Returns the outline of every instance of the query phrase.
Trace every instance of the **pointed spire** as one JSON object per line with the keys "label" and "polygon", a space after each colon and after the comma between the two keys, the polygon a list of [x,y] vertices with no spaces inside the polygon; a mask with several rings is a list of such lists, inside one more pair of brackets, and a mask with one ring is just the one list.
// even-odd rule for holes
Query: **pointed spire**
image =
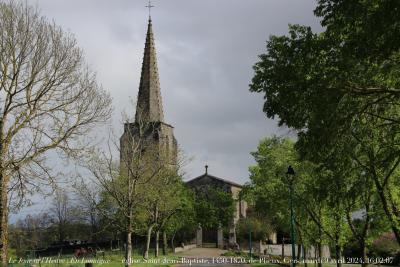
{"label": "pointed spire", "polygon": [[151,17],[149,18],[143,61],[137,103],[135,119],[138,123],[139,120],[151,122],[163,122],[163,111],[158,71],[157,64],[156,53],[153,34]]}

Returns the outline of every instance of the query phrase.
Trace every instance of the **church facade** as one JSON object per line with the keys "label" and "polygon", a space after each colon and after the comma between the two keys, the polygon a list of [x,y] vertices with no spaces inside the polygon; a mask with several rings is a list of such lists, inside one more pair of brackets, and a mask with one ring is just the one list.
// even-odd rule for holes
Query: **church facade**
{"label": "church facade", "polygon": [[247,202],[241,198],[240,193],[243,187],[243,186],[234,182],[221,178],[212,175],[208,173],[208,166],[206,166],[206,170],[204,174],[188,181],[186,183],[189,187],[198,190],[209,187],[218,188],[232,195],[232,197],[235,201],[235,211],[234,216],[231,222],[236,224],[239,219],[246,217],[247,207]]}
{"label": "church facade", "polygon": [[[240,218],[245,218],[247,213],[247,202],[243,200],[240,194],[243,186],[228,180],[214,176],[208,173],[208,166],[206,165],[204,174],[190,180],[185,183],[195,192],[198,191],[203,191],[207,192],[208,188],[217,188],[230,194],[234,201],[235,209],[234,214],[229,226],[229,236],[227,245],[225,243],[223,234],[222,229],[218,229],[217,236],[217,246],[221,248],[228,247],[237,247],[236,232],[236,225]],[[202,245],[200,244],[203,243],[203,230],[200,224],[197,235],[197,240],[201,235],[202,242],[198,241],[198,245]]]}

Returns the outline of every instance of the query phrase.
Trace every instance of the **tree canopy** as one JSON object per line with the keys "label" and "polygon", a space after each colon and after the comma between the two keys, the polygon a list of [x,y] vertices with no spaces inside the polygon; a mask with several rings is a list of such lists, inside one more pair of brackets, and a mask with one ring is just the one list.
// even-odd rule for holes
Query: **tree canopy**
{"label": "tree canopy", "polygon": [[210,229],[217,229],[220,224],[224,227],[228,227],[232,220],[235,210],[234,201],[230,193],[226,192],[221,189],[209,186],[200,190],[196,191],[195,195],[194,208],[196,214],[197,222],[200,223],[203,228]]}
{"label": "tree canopy", "polygon": [[[399,138],[400,106],[400,74],[399,70],[400,50],[399,34],[400,30],[399,17],[400,1],[369,1],[319,0],[314,13],[321,18],[322,32],[315,32],[308,26],[290,25],[288,36],[271,36],[267,43],[266,52],[259,56],[259,61],[254,66],[255,74],[250,85],[250,91],[263,93],[265,101],[263,109],[268,117],[277,119],[280,125],[285,125],[297,131],[298,137],[295,147],[301,160],[310,161],[326,174],[316,177],[318,183],[336,189],[332,192],[327,192],[338,211],[342,201],[338,201],[338,197],[343,200],[351,196],[349,192],[355,188],[364,199],[351,200],[362,206],[352,207],[367,209],[380,206],[384,211],[391,228],[400,244],[400,183],[399,179],[400,149]],[[342,209],[348,210],[349,201]],[[369,209],[369,216],[374,213]],[[360,186],[367,184],[369,188]]]}

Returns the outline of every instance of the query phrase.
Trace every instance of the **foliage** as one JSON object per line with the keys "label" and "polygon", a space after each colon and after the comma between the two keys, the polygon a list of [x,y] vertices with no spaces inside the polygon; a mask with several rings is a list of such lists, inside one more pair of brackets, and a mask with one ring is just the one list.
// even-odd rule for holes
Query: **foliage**
{"label": "foliage", "polygon": [[230,224],[234,214],[235,208],[234,204],[235,204],[231,194],[221,189],[210,186],[201,189],[195,192],[195,198],[194,207],[196,215],[196,221],[201,224],[202,227],[206,229],[217,229],[220,224],[224,227],[228,227]]}
{"label": "foliage", "polygon": [[[16,256],[24,258],[30,251],[46,249],[50,246],[57,244],[60,244],[59,233],[59,225],[58,218],[53,215],[55,214],[47,213],[41,213],[33,215],[29,214],[23,218],[19,219],[14,223],[10,224],[9,231],[10,248],[15,252]],[[64,241],[71,240],[79,240],[90,241],[90,225],[78,217],[68,217],[62,229],[63,233]]]}
{"label": "foliage", "polygon": [[176,213],[172,216],[165,227],[166,234],[171,237],[171,243],[173,247],[175,244],[186,243],[192,240],[197,227],[196,216],[194,208],[194,195],[192,191],[184,184],[179,195],[180,199],[180,206]]}
{"label": "foliage", "polygon": [[400,247],[398,243],[396,241],[395,236],[391,233],[386,233],[382,235],[372,243],[371,252],[371,256],[374,257],[393,257],[398,253],[400,252]]}
{"label": "foliage", "polygon": [[[344,209],[342,202],[342,190],[340,177],[334,177],[330,170],[301,159],[294,147],[294,142],[288,139],[275,137],[266,138],[261,141],[256,152],[252,152],[257,165],[250,167],[250,183],[245,186],[244,193],[245,197],[254,207],[254,211],[257,215],[270,220],[275,228],[285,233],[289,233],[290,219],[290,190],[292,186],[293,207],[295,215],[295,223],[297,242],[307,247],[313,245],[319,247],[323,244],[329,244],[340,249],[349,234],[349,230],[345,220]],[[295,171],[294,178],[286,175],[288,165],[292,166]],[[331,190],[337,193],[334,195],[330,194]]]}
{"label": "foliage", "polygon": [[[353,234],[365,247],[371,238],[371,223],[378,218],[379,208],[383,209],[388,223],[400,244],[400,186],[398,177],[400,160],[399,102],[400,88],[399,56],[400,48],[397,35],[400,31],[399,14],[393,10],[400,9],[400,1],[345,1],[319,0],[314,13],[321,18],[321,23],[325,30],[321,33],[314,33],[309,26],[290,25],[288,36],[272,36],[267,43],[267,53],[260,55],[260,61],[254,65],[255,74],[250,87],[250,91],[264,93],[264,110],[268,117],[278,117],[280,125],[286,125],[296,130],[298,134],[296,148],[301,159],[312,161],[327,175],[316,176],[318,188],[327,194],[328,212],[334,211],[337,219],[347,214],[349,227]],[[365,222],[360,231],[354,231],[349,214],[359,209],[367,209]]]}
{"label": "foliage", "polygon": [[261,141],[256,152],[251,153],[257,164],[249,168],[251,183],[244,188],[244,194],[247,200],[254,205],[255,212],[270,219],[274,224],[284,230],[289,230],[288,222],[289,220],[286,212],[289,208],[288,194],[289,195],[288,185],[285,180],[285,175],[288,165],[292,164],[296,168],[297,155],[293,149],[293,142],[287,139],[282,139],[275,137],[267,138]]}
{"label": "foliage", "polygon": [[51,218],[49,214],[43,213],[45,214],[39,214],[35,216],[27,215],[24,219],[20,219],[16,222],[10,226],[9,232],[10,244],[10,248],[15,249],[15,252],[18,257],[26,257],[26,250],[32,250],[45,247],[51,243],[55,241],[54,239],[56,235],[55,228],[52,229],[52,225]]}
{"label": "foliage", "polygon": [[236,231],[236,235],[239,242],[240,244],[240,241],[248,240],[249,236],[249,232],[251,231],[251,235],[253,240],[260,240],[264,241],[268,239],[269,235],[273,232],[273,228],[269,221],[265,218],[256,217],[252,216],[247,216],[246,218],[242,218],[238,221]]}
{"label": "foliage", "polygon": [[[147,187],[147,191],[143,194],[145,197],[142,205],[146,213],[147,217],[144,230],[147,232],[147,239],[145,251],[145,258],[147,258],[150,247],[150,238],[154,227],[155,237],[155,255],[158,256],[158,251],[159,235],[162,230],[163,236],[163,250],[166,254],[167,238],[167,232],[171,233],[171,231],[175,233],[181,227],[183,222],[190,223],[191,220],[190,215],[191,215],[190,210],[192,207],[192,203],[190,199],[185,185],[175,169],[165,168],[155,179],[150,182],[151,187]],[[189,215],[188,220],[183,220],[179,223],[176,222],[177,216],[181,216],[183,215]]]}

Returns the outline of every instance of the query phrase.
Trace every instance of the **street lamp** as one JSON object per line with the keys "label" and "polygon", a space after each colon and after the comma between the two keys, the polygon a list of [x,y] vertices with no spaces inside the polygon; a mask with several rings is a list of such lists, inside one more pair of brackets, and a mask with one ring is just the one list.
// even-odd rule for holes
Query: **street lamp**
{"label": "street lamp", "polygon": [[249,249],[250,261],[252,258],[252,223],[253,222],[249,221]]}
{"label": "street lamp", "polygon": [[290,203],[290,226],[291,234],[292,254],[292,262],[291,267],[295,267],[295,247],[296,239],[294,227],[295,219],[294,220],[293,200],[293,182],[295,174],[294,170],[291,165],[290,167],[289,165],[286,175],[289,183]]}

